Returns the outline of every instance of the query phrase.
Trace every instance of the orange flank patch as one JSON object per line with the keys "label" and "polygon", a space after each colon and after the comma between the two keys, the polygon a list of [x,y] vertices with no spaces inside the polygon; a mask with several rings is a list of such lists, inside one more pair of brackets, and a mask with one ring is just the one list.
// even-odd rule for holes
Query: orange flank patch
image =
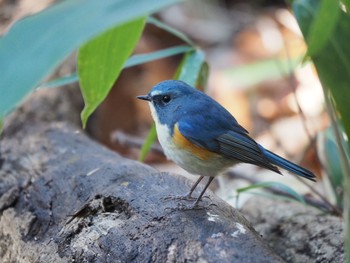
{"label": "orange flank patch", "polygon": [[179,130],[178,125],[177,123],[174,127],[174,132],[173,139],[174,143],[183,149],[188,151],[199,158],[204,161],[208,160],[216,155],[216,153],[207,150],[194,144],[184,137]]}

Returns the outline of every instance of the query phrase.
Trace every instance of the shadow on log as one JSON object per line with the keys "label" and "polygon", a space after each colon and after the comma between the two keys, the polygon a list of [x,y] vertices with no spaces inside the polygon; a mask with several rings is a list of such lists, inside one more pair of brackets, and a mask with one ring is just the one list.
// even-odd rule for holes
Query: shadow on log
{"label": "shadow on log", "polygon": [[0,200],[0,262],[7,262],[249,262],[283,262],[268,247],[245,219],[234,209],[209,192],[211,200],[204,198],[203,204],[207,209],[182,211],[176,209],[179,201],[175,200],[164,200],[166,196],[186,193],[190,187],[191,182],[178,175],[158,172],[152,168],[140,163],[122,157],[98,144],[79,131],[76,126],[63,122],[51,122],[36,113],[47,116],[42,112],[54,110],[35,99],[31,100],[12,114],[8,121],[1,141]]}

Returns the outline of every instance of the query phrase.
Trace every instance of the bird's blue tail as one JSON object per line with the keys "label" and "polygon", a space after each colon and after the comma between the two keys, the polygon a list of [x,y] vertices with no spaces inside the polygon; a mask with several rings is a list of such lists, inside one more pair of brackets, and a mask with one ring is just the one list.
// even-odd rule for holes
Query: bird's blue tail
{"label": "bird's blue tail", "polygon": [[282,168],[295,174],[310,180],[312,181],[316,181],[315,179],[315,175],[311,172],[310,171],[295,164],[263,148],[263,153],[264,151],[265,155],[270,162]]}

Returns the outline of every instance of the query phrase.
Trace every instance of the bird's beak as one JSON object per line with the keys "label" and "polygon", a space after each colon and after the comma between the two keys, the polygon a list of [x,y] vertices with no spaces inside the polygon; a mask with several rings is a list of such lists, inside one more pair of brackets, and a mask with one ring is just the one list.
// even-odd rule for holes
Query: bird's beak
{"label": "bird's beak", "polygon": [[142,96],[137,96],[137,98],[142,100],[151,101],[151,96],[147,95],[140,95]]}

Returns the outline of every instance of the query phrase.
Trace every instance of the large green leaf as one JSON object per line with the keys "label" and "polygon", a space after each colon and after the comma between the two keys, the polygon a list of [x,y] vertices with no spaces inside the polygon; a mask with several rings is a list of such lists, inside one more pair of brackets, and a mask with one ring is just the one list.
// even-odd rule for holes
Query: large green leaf
{"label": "large green leaf", "polygon": [[84,100],[85,106],[81,114],[82,123],[84,128],[86,125],[87,119],[106,97],[120,73],[123,67],[123,66],[134,49],[140,37],[144,27],[146,18],[140,18],[119,26],[108,31],[90,41],[84,45],[79,49],[78,60],[78,73],[80,85]]}
{"label": "large green leaf", "polygon": [[[317,10],[311,25],[310,24],[310,29],[307,36],[308,50],[308,55],[311,56],[317,55],[318,51],[319,53],[331,39],[331,37],[340,17],[341,11],[339,7],[339,2],[336,0],[321,0],[319,6]],[[314,9],[309,11],[314,12]]]}
{"label": "large green leaf", "polygon": [[0,40],[0,70],[1,74],[0,83],[0,94],[6,94],[0,97],[0,116],[3,116],[11,110],[31,90],[35,87],[67,56],[85,42],[102,32],[114,26],[127,22],[154,12],[181,0],[144,0],[140,1],[120,0],[67,0],[62,1],[42,12],[17,22]]}

